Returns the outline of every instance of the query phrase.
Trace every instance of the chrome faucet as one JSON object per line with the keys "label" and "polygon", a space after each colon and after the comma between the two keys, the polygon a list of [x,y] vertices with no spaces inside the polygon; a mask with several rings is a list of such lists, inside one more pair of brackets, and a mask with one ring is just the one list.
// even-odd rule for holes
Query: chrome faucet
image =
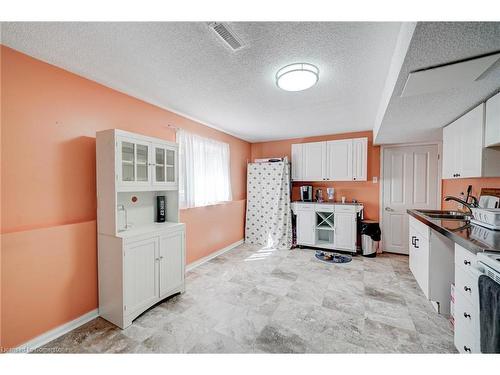
{"label": "chrome faucet", "polygon": [[446,196],[444,199],[444,201],[451,201],[449,200],[455,201],[463,205],[468,208],[471,213],[472,213],[472,208],[474,208],[479,207],[477,198],[473,196],[469,196],[469,198],[472,198],[472,202],[470,203],[467,202],[459,198],[452,196]]}

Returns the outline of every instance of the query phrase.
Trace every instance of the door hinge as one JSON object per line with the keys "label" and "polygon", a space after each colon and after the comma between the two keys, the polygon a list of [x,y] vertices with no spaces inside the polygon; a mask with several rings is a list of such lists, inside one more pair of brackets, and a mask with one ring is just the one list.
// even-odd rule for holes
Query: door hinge
{"label": "door hinge", "polygon": [[437,159],[440,160],[440,154],[437,154]]}
{"label": "door hinge", "polygon": [[124,311],[126,311],[126,305],[124,305]]}

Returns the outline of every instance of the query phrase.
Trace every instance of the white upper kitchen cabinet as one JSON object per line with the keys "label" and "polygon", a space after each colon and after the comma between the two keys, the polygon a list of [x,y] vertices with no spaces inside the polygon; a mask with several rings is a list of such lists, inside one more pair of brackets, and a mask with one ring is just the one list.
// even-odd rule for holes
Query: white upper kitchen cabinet
{"label": "white upper kitchen cabinet", "polygon": [[351,181],[353,178],[353,139],[347,139],[343,140],[327,141],[327,168],[326,179],[333,181]]}
{"label": "white upper kitchen cabinet", "polygon": [[484,148],[485,110],[485,105],[481,104],[443,129],[443,178],[447,179],[456,178],[489,177],[493,177],[500,176],[500,148]]}
{"label": "white upper kitchen cabinet", "polygon": [[291,154],[292,164],[292,179],[295,181],[366,181],[367,177],[367,150],[368,138],[357,138],[355,139],[347,139],[322,142],[317,142],[297,144],[292,144]]}
{"label": "white upper kitchen cabinet", "polygon": [[365,138],[357,138],[352,140],[353,142],[353,178],[351,178],[355,181],[367,181],[367,152],[368,140],[365,136]]}
{"label": "white upper kitchen cabinet", "polygon": [[500,146],[500,92],[486,102],[486,109],[485,132],[485,147]]}
{"label": "white upper kitchen cabinet", "polygon": [[314,142],[310,143],[306,143],[302,144],[302,152],[303,156],[302,167],[302,180],[309,181],[320,181],[324,179],[326,164],[326,160],[325,156],[326,150],[326,146],[325,142]]}
{"label": "white upper kitchen cabinet", "polygon": [[297,181],[301,181],[303,180],[302,176],[303,166],[303,144],[292,144],[291,149],[291,161],[292,165],[291,166],[292,180]]}

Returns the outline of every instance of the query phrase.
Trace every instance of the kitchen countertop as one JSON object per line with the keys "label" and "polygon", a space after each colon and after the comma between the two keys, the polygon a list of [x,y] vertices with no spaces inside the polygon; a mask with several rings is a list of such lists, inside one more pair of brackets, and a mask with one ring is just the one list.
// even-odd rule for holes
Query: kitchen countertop
{"label": "kitchen countertop", "polygon": [[168,230],[172,230],[184,227],[184,223],[175,223],[171,222],[157,223],[156,222],[145,225],[134,226],[128,229],[123,231],[119,231],[116,236],[124,239],[141,235],[146,234]]}
{"label": "kitchen countertop", "polygon": [[311,201],[313,202],[301,201],[293,201],[290,203],[309,204],[316,204],[343,205],[362,205],[364,204],[359,202],[355,203],[351,202],[347,202],[343,203],[338,201],[327,201],[319,202]]}
{"label": "kitchen countertop", "polygon": [[500,252],[500,231],[494,231],[472,223],[468,220],[442,219],[432,218],[421,213],[416,210],[408,209],[408,214],[426,225],[450,239],[461,246],[476,254],[476,253],[485,251]]}

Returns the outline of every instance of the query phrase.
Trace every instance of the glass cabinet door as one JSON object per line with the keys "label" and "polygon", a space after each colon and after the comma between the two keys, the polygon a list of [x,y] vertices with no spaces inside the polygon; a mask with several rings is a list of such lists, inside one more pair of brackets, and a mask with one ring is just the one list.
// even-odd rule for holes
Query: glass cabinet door
{"label": "glass cabinet door", "polygon": [[122,174],[122,181],[131,181],[129,182],[135,181],[135,144],[130,142],[121,142],[121,152]]}
{"label": "glass cabinet door", "polygon": [[149,181],[149,176],[148,178],[149,172],[149,149],[147,145],[137,144],[136,147],[136,163],[137,177],[137,181],[141,182],[145,182]]}
{"label": "glass cabinet door", "polygon": [[155,182],[162,183],[166,182],[166,174],[165,170],[166,166],[166,159],[165,161],[166,154],[165,149],[161,147],[155,147]]}
{"label": "glass cabinet door", "polygon": [[132,185],[135,183],[140,183],[142,184],[150,182],[150,154],[149,156],[150,146],[146,143],[136,142],[134,139],[124,138],[119,141],[119,147],[121,170],[120,182],[126,185]]}
{"label": "glass cabinet door", "polygon": [[166,182],[175,183],[176,181],[175,164],[176,160],[176,151],[173,149],[167,149],[166,152]]}

